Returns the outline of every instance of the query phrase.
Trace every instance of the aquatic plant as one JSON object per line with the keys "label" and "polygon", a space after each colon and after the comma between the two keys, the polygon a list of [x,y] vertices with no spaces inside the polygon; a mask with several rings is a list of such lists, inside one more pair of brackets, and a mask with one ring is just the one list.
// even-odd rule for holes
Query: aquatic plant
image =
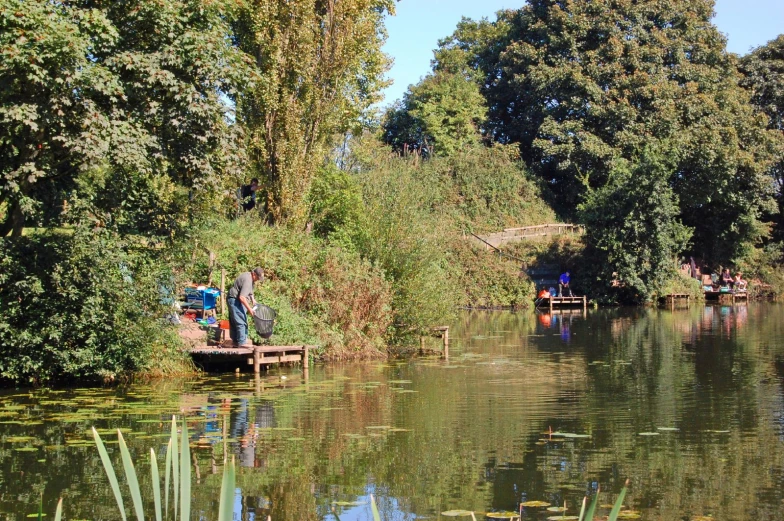
{"label": "aquatic plant", "polygon": [[[165,515],[169,520],[169,493],[172,489],[171,501],[173,508],[172,519],[177,519],[178,512],[180,521],[189,521],[191,509],[191,486],[190,451],[187,424],[183,418],[179,444],[178,448],[177,421],[172,417],[171,434],[167,447],[165,462],[164,501],[162,506],[160,491],[161,487],[160,476],[155,450],[150,450],[151,465],[150,470],[152,479],[154,508],[156,521],[162,521]],[[118,438],[123,468],[128,485],[137,521],[144,521],[144,515],[142,495],[133,461],[122,434],[118,428]],[[233,459],[225,461],[221,488],[218,521],[231,521],[233,517],[233,495],[236,478],[235,463]],[[92,431],[103,466],[108,478],[123,521],[126,521],[125,507],[114,467],[109,457],[103,442],[94,426]]]}
{"label": "aquatic plant", "polygon": [[[602,489],[599,488],[586,512],[586,506],[588,498],[587,496],[584,498],[579,518],[579,521],[593,521],[595,511],[597,506],[599,494]],[[617,521],[622,508],[627,491],[629,480],[627,480],[624,487],[621,491],[606,521]]]}

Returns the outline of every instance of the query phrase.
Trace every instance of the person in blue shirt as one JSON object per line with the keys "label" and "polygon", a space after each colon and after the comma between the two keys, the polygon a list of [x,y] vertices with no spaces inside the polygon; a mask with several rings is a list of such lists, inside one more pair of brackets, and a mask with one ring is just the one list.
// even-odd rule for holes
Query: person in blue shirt
{"label": "person in blue shirt", "polygon": [[559,297],[563,296],[564,290],[568,290],[569,296],[573,296],[570,286],[570,273],[571,272],[567,271],[559,276],[558,295]]}

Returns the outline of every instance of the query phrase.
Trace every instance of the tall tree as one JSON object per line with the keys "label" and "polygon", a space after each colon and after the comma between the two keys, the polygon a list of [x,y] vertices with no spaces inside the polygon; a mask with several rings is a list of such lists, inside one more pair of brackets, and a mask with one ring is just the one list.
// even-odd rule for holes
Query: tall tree
{"label": "tall tree", "polygon": [[[779,133],[780,142],[784,142],[784,35],[780,35],[775,39],[760,47],[742,58],[740,64],[740,69],[744,76],[741,84],[751,91],[753,103],[768,116],[769,120],[768,128]],[[784,145],[778,153],[778,159],[771,168],[770,172],[776,182],[776,192],[779,210],[779,221],[778,232],[779,236],[784,236]]]}
{"label": "tall tree", "polygon": [[246,0],[242,4],[234,32],[237,45],[251,57],[262,79],[239,100],[240,121],[247,127],[248,147],[254,171],[265,180],[267,210],[275,221],[298,220],[305,216],[304,199],[317,168],[325,159],[330,137],[355,127],[379,96],[388,60],[380,50],[386,36],[383,24],[384,13],[393,13],[394,0]]}
{"label": "tall tree", "polygon": [[462,75],[445,72],[437,72],[428,76],[418,84],[409,88],[402,102],[394,106],[387,112],[383,126],[385,141],[399,151],[408,146],[420,149],[430,149],[439,155],[450,155],[466,147],[479,142],[481,127],[484,123],[487,111],[484,100],[476,83]]}
{"label": "tall tree", "polygon": [[725,51],[725,39],[712,24],[713,0],[600,0],[589,2],[570,0],[532,0],[520,10],[500,12],[495,25],[498,30],[497,42],[488,42],[476,36],[478,27],[466,24],[442,44],[443,51],[470,50],[475,43],[475,56],[464,61],[484,73],[479,80],[489,104],[488,130],[495,139],[505,143],[519,143],[523,157],[551,188],[557,209],[566,217],[574,217],[588,190],[603,187],[620,159],[633,160],[647,144],[669,149],[666,154],[677,159],[668,182],[678,198],[682,222],[693,228],[695,253],[721,261],[730,260],[758,237],[758,215],[769,206],[772,184],[766,172],[773,158],[776,136],[766,130],[764,118],[749,104],[749,96],[740,86],[735,57]]}
{"label": "tall tree", "polygon": [[249,69],[238,52],[225,39],[229,31],[223,8],[217,3],[205,3],[198,0],[139,0],[128,2],[78,0],[61,2],[6,0],[0,4],[0,207],[0,237],[11,230],[18,235],[29,218],[41,216],[56,199],[79,198],[104,220],[122,220],[132,229],[137,218],[147,221],[142,228],[157,228],[156,219],[175,210],[169,203],[179,187],[197,196],[213,189],[226,165],[221,150],[229,147],[223,94],[232,94],[233,86],[248,81]]}

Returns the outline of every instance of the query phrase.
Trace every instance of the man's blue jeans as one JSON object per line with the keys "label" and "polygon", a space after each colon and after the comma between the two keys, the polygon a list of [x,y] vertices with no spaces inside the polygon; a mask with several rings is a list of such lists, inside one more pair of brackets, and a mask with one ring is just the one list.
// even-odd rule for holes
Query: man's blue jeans
{"label": "man's blue jeans", "polygon": [[242,303],[239,299],[232,298],[228,298],[227,301],[229,311],[230,327],[230,336],[233,341],[238,344],[243,344],[247,340],[248,328],[246,311]]}

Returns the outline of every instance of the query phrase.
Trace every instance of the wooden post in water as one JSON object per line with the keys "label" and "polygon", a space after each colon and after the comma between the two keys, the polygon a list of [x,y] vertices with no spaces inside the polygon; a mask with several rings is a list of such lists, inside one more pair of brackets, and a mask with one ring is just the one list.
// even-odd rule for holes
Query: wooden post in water
{"label": "wooden post in water", "polygon": [[260,374],[261,360],[261,355],[260,348],[254,346],[253,351],[253,360],[254,374]]}
{"label": "wooden post in water", "polygon": [[448,360],[449,358],[449,331],[448,326],[443,332],[443,353],[444,359]]}
{"label": "wooden post in water", "polygon": [[425,338],[424,336],[420,336],[420,354],[423,353],[424,353],[425,347]]}
{"label": "wooden post in water", "polygon": [[309,352],[309,348],[306,344],[306,346],[303,346],[302,357],[302,363],[303,369],[306,373],[309,367],[309,358],[308,360]]}

